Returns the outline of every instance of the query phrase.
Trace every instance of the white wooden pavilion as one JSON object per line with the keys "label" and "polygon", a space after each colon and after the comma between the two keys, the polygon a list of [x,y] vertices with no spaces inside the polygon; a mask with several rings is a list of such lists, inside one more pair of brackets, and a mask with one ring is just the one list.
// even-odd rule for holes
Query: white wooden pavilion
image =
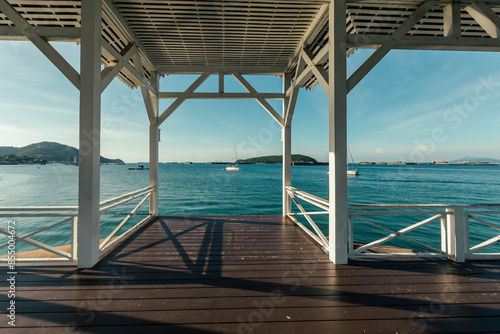
{"label": "white wooden pavilion", "polygon": [[[80,92],[80,138],[78,222],[78,267],[92,268],[99,260],[100,202],[100,95],[116,76],[130,87],[141,89],[150,124],[150,215],[158,216],[158,163],[159,127],[186,99],[255,99],[283,129],[283,216],[291,212],[291,197],[296,196],[315,201],[329,213],[329,236],[315,236],[328,251],[330,259],[337,264],[348,263],[348,220],[346,157],[346,131],[347,95],[391,49],[500,51],[500,1],[440,0],[219,0],[213,1],[190,0],[74,0],[0,0],[0,39],[31,41],[64,75]],[[314,88],[318,83],[329,95],[329,200],[323,203],[291,189],[291,125],[297,98],[300,88]],[[161,91],[158,77],[170,74],[195,74],[200,75],[187,90],[181,92]],[[81,45],[80,74],[51,46],[50,41],[76,42]],[[244,78],[249,75],[277,75],[283,78],[283,93],[261,92]],[[377,49],[348,79],[346,73],[346,58],[357,48]],[[460,236],[449,234],[446,254],[463,261],[464,251]],[[231,93],[224,90],[224,76],[235,76],[248,93]],[[208,77],[219,76],[219,91],[211,93],[200,93],[195,91]],[[283,100],[282,110],[276,110],[268,103],[269,98]],[[175,99],[166,110],[159,110],[159,99]],[[451,229],[459,219],[450,215],[447,226]]]}

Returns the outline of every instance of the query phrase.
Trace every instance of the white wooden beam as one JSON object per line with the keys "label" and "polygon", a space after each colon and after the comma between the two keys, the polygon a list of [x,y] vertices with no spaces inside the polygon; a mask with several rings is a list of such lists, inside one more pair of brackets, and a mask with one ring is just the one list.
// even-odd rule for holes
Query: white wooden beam
{"label": "white wooden beam", "polygon": [[133,44],[129,44],[126,48],[122,50],[120,59],[117,59],[117,63],[104,69],[101,73],[101,92],[103,92],[112,81],[119,73],[121,70],[127,63],[131,58],[137,51],[137,47]]}
{"label": "white wooden beam", "polygon": [[[130,63],[126,63],[122,70],[126,75],[130,76],[136,85],[147,88],[148,90],[152,91],[152,93],[156,95],[157,93],[151,85],[144,76],[139,73]],[[103,39],[101,39],[101,44],[103,52],[106,53],[106,52],[115,59],[119,59],[121,57],[119,52],[118,52],[108,43]]]}
{"label": "white wooden beam", "polygon": [[6,15],[14,24],[17,28],[21,30],[30,41],[46,56],[77,89],[80,89],[80,75],[49,43],[36,33],[36,29],[32,26],[5,0],[0,0],[0,11]]}
{"label": "white wooden beam", "polygon": [[[47,27],[39,26],[37,27],[33,27],[35,33],[43,39],[47,41],[72,42],[79,42],[81,34],[80,28],[72,27]],[[25,41],[30,40],[26,36],[21,29],[15,26],[0,26],[0,40],[14,40]]]}
{"label": "white wooden beam", "polygon": [[203,73],[192,85],[188,87],[189,88],[185,91],[185,95],[183,96],[178,97],[167,109],[158,117],[158,125],[161,125],[179,106],[187,99],[186,95],[193,93],[210,75],[210,73]]}
{"label": "white wooden beam", "polygon": [[219,82],[219,94],[223,94],[224,92],[224,73],[219,73],[218,84]]}
{"label": "white wooden beam", "polygon": [[328,74],[324,69],[322,66],[318,66],[312,61],[313,56],[310,50],[302,50],[301,52],[301,56],[304,60],[314,75],[325,91],[326,92],[328,92],[329,88],[328,79]]}
{"label": "white wooden beam", "polygon": [[481,27],[493,38],[500,38],[500,17],[487,5],[483,1],[473,2],[473,3],[465,8],[466,10]]}
{"label": "white wooden beam", "polygon": [[[313,74],[312,70],[308,65],[296,78],[294,81],[294,86],[300,87],[302,86],[308,81],[312,78]],[[302,58],[303,57],[299,58],[302,59]]]}
{"label": "white wooden beam", "polygon": [[453,3],[448,4],[443,8],[444,28],[444,36],[447,37],[457,37],[457,38],[461,36],[461,13],[460,2],[456,1],[451,2]]}
{"label": "white wooden beam", "polygon": [[[172,99],[182,97],[186,97],[186,99],[256,99],[251,93],[233,93],[227,92],[227,93],[195,92],[190,93],[180,92],[158,92],[158,98],[163,99]],[[281,93],[259,93],[263,98],[268,99],[277,99],[282,100],[285,98],[285,94]]]}
{"label": "white wooden beam", "polygon": [[281,75],[284,71],[284,66],[209,66],[195,65],[191,66],[177,65],[160,65],[158,68],[159,73],[164,75],[173,74],[197,74],[208,73],[212,74],[225,73],[239,73],[245,75],[249,74],[254,75]]}
{"label": "white wooden beam", "polygon": [[276,111],[250,84],[240,73],[233,73],[233,75],[236,79],[248,92],[252,94],[257,101],[282,127],[284,124],[284,119]]}
{"label": "white wooden beam", "polygon": [[[305,84],[309,80],[310,80],[313,74],[312,67],[308,66],[302,67],[305,63],[304,58],[300,57],[298,61],[296,69],[298,69],[294,78],[294,86],[301,86]],[[323,64],[327,61],[328,57],[329,43],[327,43],[316,55],[312,60],[312,64],[316,65]],[[323,73],[326,77],[328,75]]]}
{"label": "white wooden beam", "polygon": [[[154,109],[153,103],[151,98],[150,91],[146,87],[141,85],[140,87],[149,120],[150,125],[152,124],[156,124],[157,116]],[[145,78],[144,71],[140,54],[138,49],[133,55],[134,67],[141,77]]]}
{"label": "white wooden beam", "polygon": [[285,116],[284,125],[287,126],[291,126],[291,121],[292,123],[293,116],[295,109],[297,99],[300,88],[300,86],[296,86],[294,84],[290,95],[288,99],[287,109],[287,113]]}
{"label": "white wooden beam", "polygon": [[[150,144],[149,145],[149,186],[154,187],[151,195],[149,199],[150,206],[149,213],[154,216],[158,216],[159,212],[159,153],[160,131],[158,123],[159,105],[159,100],[154,94],[151,98],[151,104],[153,108],[153,119],[150,124],[149,133]],[[151,83],[155,90],[159,92],[159,76],[156,72],[151,74]]]}
{"label": "white wooden beam", "polygon": [[[287,187],[291,185],[291,124],[286,125],[286,121],[282,131],[282,175],[283,179],[282,184],[282,213],[284,217],[291,212],[291,200],[288,194]],[[290,73],[285,73],[283,76],[283,92],[287,92],[291,84],[291,80],[292,78]],[[289,97],[283,101],[282,109],[283,107],[283,114],[286,120],[289,111],[290,113],[289,106]]]}
{"label": "white wooden beam", "polygon": [[78,228],[78,268],[91,268],[99,261],[100,221],[100,123],[101,91],[100,87],[101,79],[101,48],[100,44],[101,38],[101,0],[88,0],[82,2],[81,72],[80,111],[79,165]]}
{"label": "white wooden beam", "polygon": [[[429,36],[405,36],[398,44],[393,47],[393,49],[422,50],[434,50],[457,51],[492,51],[496,52],[500,51],[500,39],[472,37],[451,37]],[[353,35],[347,35],[347,47],[368,48],[376,49],[386,42],[391,37],[371,34],[368,34],[364,40],[360,42],[360,38]]]}
{"label": "white wooden beam", "polygon": [[[287,89],[288,102],[284,119],[285,126],[291,126],[292,121],[298,95],[301,85],[298,84],[297,80],[294,80],[293,85]],[[296,72],[293,78],[297,78],[300,72],[303,71],[303,67],[305,66],[305,61],[300,56],[296,68]]]}
{"label": "white wooden beam", "polygon": [[317,65],[322,64],[323,64],[327,61],[329,56],[328,55],[330,47],[328,42],[316,55],[313,60],[313,63]]}
{"label": "white wooden beam", "polygon": [[373,68],[408,32],[413,27],[437,2],[437,0],[429,0],[423,2],[388,39],[386,43],[381,46],[351,75],[347,82],[347,92],[349,93]]}
{"label": "white wooden beam", "polygon": [[347,172],[346,168],[347,154],[347,118],[346,55],[344,47],[337,47],[345,45],[346,35],[345,19],[346,13],[346,0],[331,0],[329,16],[329,39],[330,43],[329,56],[329,75],[330,83],[328,92],[329,98],[329,246],[330,250],[329,257],[336,264],[344,264],[348,263],[347,242],[348,211],[347,192]]}

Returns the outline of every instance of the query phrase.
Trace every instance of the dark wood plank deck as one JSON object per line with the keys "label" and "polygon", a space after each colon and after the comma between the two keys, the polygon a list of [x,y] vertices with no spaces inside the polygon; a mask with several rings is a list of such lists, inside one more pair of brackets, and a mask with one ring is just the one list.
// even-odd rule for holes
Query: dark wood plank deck
{"label": "dark wood plank deck", "polygon": [[[16,328],[9,328],[5,314],[0,324],[0,332],[53,333],[245,333],[484,333],[500,332],[500,261],[478,261],[459,264],[442,260],[356,260],[347,265],[333,265],[322,250],[289,221],[279,216],[163,217],[144,228],[117,248],[93,269],[78,270],[72,266],[60,264],[18,267],[16,302]],[[8,300],[4,288],[0,300],[0,309],[5,312]]]}

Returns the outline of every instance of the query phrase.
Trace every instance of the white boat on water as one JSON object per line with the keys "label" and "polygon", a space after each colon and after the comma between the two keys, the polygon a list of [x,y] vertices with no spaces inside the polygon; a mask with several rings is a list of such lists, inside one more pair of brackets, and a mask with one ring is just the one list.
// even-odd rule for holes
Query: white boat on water
{"label": "white boat on water", "polygon": [[[355,169],[356,170],[349,170],[349,166],[347,169],[347,175],[350,176],[356,176],[360,175],[359,171]],[[349,147],[347,147],[348,149],[349,155],[350,155],[353,166],[355,166],[354,160],[353,159],[352,154]]]}
{"label": "white boat on water", "polygon": [[233,150],[234,158],[234,162],[227,166],[225,168],[226,171],[239,171],[239,167],[237,165],[237,160],[238,160],[236,151],[234,142],[233,145]]}
{"label": "white boat on water", "polygon": [[239,171],[239,167],[234,164],[231,164],[225,167],[226,172],[227,171]]}
{"label": "white boat on water", "polygon": [[[349,168],[347,171],[347,175],[350,176],[355,176],[360,175],[359,171],[355,170],[349,170]],[[329,172],[326,173],[329,174]]]}
{"label": "white boat on water", "polygon": [[358,170],[349,170],[348,168],[347,173],[347,175],[350,176],[356,176],[360,174]]}

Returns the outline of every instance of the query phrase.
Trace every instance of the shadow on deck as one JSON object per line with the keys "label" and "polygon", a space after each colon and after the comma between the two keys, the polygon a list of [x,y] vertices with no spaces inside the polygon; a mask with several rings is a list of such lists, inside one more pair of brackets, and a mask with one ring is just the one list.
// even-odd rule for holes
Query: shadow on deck
{"label": "shadow on deck", "polygon": [[[92,269],[80,270],[66,264],[18,267],[16,287],[16,328],[9,327],[6,315],[0,323],[0,332],[65,333],[76,331],[83,333],[300,333],[460,333],[500,332],[500,261],[478,261],[459,264],[442,260],[411,259],[407,260],[356,260],[347,265],[334,265],[320,248],[289,221],[279,216],[170,216],[160,218],[144,228],[123,243]],[[4,312],[8,306],[7,292],[3,289],[0,307]],[[4,283],[8,276],[0,275]]]}

